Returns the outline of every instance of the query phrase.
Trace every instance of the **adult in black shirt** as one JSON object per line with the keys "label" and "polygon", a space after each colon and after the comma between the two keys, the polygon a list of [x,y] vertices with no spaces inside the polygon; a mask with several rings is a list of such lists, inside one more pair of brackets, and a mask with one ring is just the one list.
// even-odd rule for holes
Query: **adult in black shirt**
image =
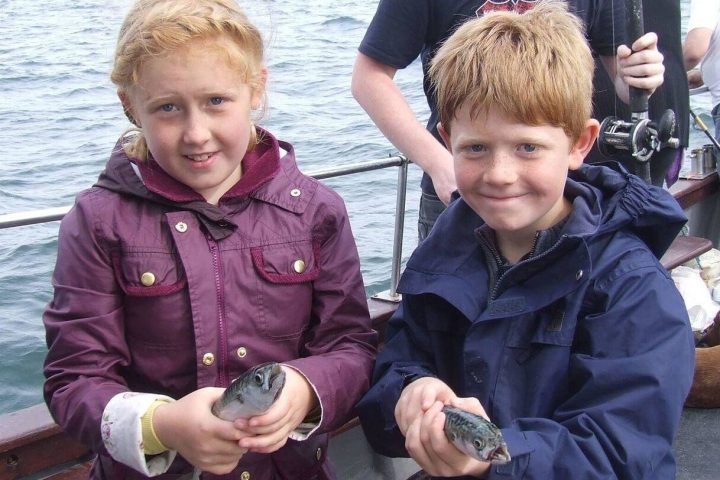
{"label": "adult in black shirt", "polygon": [[[687,77],[683,63],[681,27],[681,9],[680,0],[643,0],[643,17],[645,29],[658,33],[658,49],[664,55],[665,76],[664,83],[650,96],[648,115],[651,120],[659,120],[666,109],[672,109],[675,113],[677,128],[676,134],[680,141],[680,149],[666,149],[654,154],[650,160],[651,181],[654,185],[662,186],[665,179],[670,187],[677,179],[685,148],[688,146],[689,128],[689,95]],[[607,76],[597,73],[601,66],[596,62],[594,105],[594,116],[601,120],[606,117],[611,116],[630,120],[630,111],[626,104],[617,100],[612,85]],[[596,146],[585,160],[590,163],[607,160]],[[621,152],[612,157],[631,167],[635,164],[628,160],[628,155]]]}
{"label": "adult in black shirt", "polygon": [[[540,0],[380,0],[377,11],[359,48],[352,79],[352,93],[390,142],[424,170],[418,227],[419,239],[424,239],[456,188],[451,156],[442,143],[436,129],[437,117],[432,90],[427,77],[427,70],[436,49],[465,20],[499,9],[522,12],[533,7]],[[627,99],[627,84],[616,68],[615,47],[624,41],[624,0],[570,0],[569,6],[584,22],[589,43],[594,52],[598,55],[617,88],[620,96]],[[651,90],[662,83],[662,59],[656,49],[655,36],[643,37],[641,50],[628,59],[629,51],[623,53],[620,70],[633,77],[634,86]],[[431,113],[426,129],[419,123],[404,97],[393,81],[396,71],[409,65],[420,54],[425,77],[424,87]],[[626,69],[626,63],[636,65]]]}

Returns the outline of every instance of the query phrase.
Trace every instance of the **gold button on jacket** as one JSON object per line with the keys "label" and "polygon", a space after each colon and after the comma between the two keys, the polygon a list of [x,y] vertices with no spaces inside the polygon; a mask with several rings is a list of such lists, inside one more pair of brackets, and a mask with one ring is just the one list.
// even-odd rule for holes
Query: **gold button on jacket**
{"label": "gold button on jacket", "polygon": [[204,365],[209,366],[213,364],[215,360],[214,354],[210,353],[204,353],[202,361]]}
{"label": "gold button on jacket", "polygon": [[293,263],[293,268],[296,273],[303,273],[306,269],[306,264],[303,260],[299,259]]}
{"label": "gold button on jacket", "polygon": [[155,284],[156,279],[155,275],[151,272],[146,272],[141,275],[141,276],[140,280],[142,284],[143,285],[147,287],[151,286]]}

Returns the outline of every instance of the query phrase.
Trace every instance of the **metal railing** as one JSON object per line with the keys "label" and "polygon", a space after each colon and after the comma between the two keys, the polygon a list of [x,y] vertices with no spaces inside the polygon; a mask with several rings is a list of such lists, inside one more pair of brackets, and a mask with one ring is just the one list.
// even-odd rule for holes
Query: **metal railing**
{"label": "metal railing", "polygon": [[[398,173],[394,232],[390,287],[389,291],[377,293],[373,298],[395,302],[400,301],[400,296],[397,291],[401,268],[403,235],[405,215],[405,206],[409,160],[403,154],[382,159],[360,162],[340,167],[325,169],[307,173],[307,175],[319,180],[393,167],[398,167]],[[0,215],[0,230],[14,227],[38,224],[61,220],[71,208],[71,206],[51,208]]]}

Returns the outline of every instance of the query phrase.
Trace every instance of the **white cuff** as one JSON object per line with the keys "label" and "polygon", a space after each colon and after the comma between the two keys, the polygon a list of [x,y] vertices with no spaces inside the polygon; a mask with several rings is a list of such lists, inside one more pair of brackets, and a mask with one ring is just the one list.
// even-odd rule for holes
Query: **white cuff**
{"label": "white cuff", "polygon": [[104,444],[112,458],[148,476],[155,476],[166,472],[178,452],[170,450],[157,455],[146,457],[143,444],[141,425],[141,418],[155,400],[175,401],[171,398],[163,395],[128,392],[115,395],[108,403],[103,412],[101,426],[101,433]]}
{"label": "white cuff", "polygon": [[320,416],[318,422],[304,422],[299,424],[287,437],[296,441],[302,441],[307,439],[311,434],[315,432],[322,422],[323,416],[323,409],[321,397],[318,393],[316,388],[303,373],[303,372],[291,365],[283,364],[282,365],[292,369],[302,375],[311,387],[319,403],[320,409]]}

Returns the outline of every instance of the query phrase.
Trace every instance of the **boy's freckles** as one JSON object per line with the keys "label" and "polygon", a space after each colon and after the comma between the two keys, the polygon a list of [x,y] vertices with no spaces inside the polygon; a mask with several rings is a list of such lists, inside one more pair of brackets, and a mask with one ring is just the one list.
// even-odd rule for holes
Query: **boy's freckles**
{"label": "boy's freckles", "polygon": [[458,188],[462,197],[491,228],[501,235],[505,234],[525,236],[550,227],[563,218],[571,210],[563,195],[567,173],[573,161],[570,154],[572,142],[562,128],[545,125],[529,125],[507,117],[501,112],[494,108],[471,118],[468,106],[463,106],[456,114],[451,124],[451,133],[443,132],[453,155]]}

